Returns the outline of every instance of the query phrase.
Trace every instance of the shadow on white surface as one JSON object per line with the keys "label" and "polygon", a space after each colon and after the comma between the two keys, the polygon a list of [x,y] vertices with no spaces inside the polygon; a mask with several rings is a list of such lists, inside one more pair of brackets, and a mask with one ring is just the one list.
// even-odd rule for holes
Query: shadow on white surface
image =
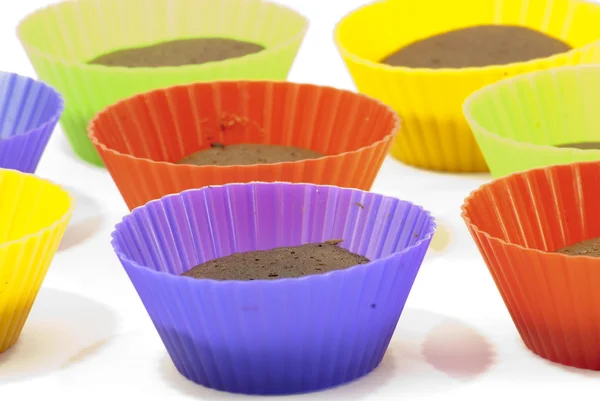
{"label": "shadow on white surface", "polygon": [[59,246],[58,252],[63,251],[82,244],[87,240],[93,237],[96,233],[102,229],[105,220],[105,216],[102,212],[102,208],[98,201],[91,197],[71,187],[66,186],[65,188],[75,199],[75,209],[73,215],[62,240]]}
{"label": "shadow on white surface", "polygon": [[515,328],[515,336],[516,348],[530,356],[531,365],[547,365],[547,366],[570,374],[584,377],[596,380],[600,379],[600,371],[588,370],[560,364],[556,362],[551,361],[540,356],[529,349],[522,340]]}
{"label": "shadow on white surface", "polygon": [[117,326],[116,315],[106,306],[79,295],[54,289],[42,288],[39,293],[25,326],[16,345],[4,353],[0,355],[0,384],[26,379],[33,376],[49,373],[55,370],[64,369],[83,361],[101,348],[113,335]]}
{"label": "shadow on white surface", "polygon": [[[429,396],[433,393],[444,393],[461,386],[485,373],[495,360],[495,350],[489,341],[474,329],[460,321],[440,314],[418,309],[406,309],[403,313],[394,337],[380,366],[369,374],[353,382],[320,392],[284,397],[286,398],[320,400],[349,400],[378,399],[377,394],[384,395],[395,394],[399,400],[405,397]],[[178,372],[166,353],[159,365],[164,379],[171,387],[192,398],[207,400],[218,400],[243,399],[248,396],[230,394],[205,388],[188,380]]]}
{"label": "shadow on white surface", "polygon": [[572,374],[579,375],[593,379],[598,380],[600,379],[600,371],[596,371],[576,368],[574,367],[566,366],[555,363],[548,361],[546,362],[551,363],[555,365],[565,371]]}

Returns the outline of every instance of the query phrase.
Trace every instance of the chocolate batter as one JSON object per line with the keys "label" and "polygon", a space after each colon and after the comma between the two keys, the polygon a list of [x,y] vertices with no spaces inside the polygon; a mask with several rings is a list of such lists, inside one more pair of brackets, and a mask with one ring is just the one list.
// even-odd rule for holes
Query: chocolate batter
{"label": "chocolate batter", "polygon": [[581,143],[576,143],[566,144],[556,145],[556,147],[563,148],[573,148],[586,150],[595,149],[600,149],[600,142],[583,142]]}
{"label": "chocolate batter", "polygon": [[196,278],[204,278],[220,280],[253,280],[258,279],[271,280],[283,278],[292,278],[324,273],[335,270],[340,270],[356,265],[368,263],[369,259],[337,246],[342,240],[334,240],[321,243],[311,243],[293,247],[283,247],[270,250],[239,253],[209,261],[196,266],[181,275]]}
{"label": "chocolate batter", "polygon": [[564,248],[560,249],[555,252],[562,253],[568,255],[574,256],[581,255],[593,257],[600,257],[600,237],[583,241]]}
{"label": "chocolate batter", "polygon": [[179,164],[191,164],[200,166],[205,165],[218,165],[222,166],[239,165],[268,164],[318,158],[324,155],[307,149],[283,146],[258,144],[238,144],[225,146],[214,142],[209,149],[205,149],[191,154],[176,163]]}
{"label": "chocolate batter", "polygon": [[480,67],[494,65],[500,65],[547,57],[559,53],[565,52],[571,49],[568,44],[531,29],[517,26],[503,25],[482,25],[452,31],[430,37],[413,43],[384,58],[381,62],[393,66],[402,66],[414,68],[453,68]]}
{"label": "chocolate batter", "polygon": [[155,67],[178,66],[198,64],[235,58],[265,50],[263,46],[258,44],[230,39],[222,38],[195,38],[169,41],[148,46],[118,50],[99,56],[88,62],[88,64],[96,64],[108,66],[139,67]]}

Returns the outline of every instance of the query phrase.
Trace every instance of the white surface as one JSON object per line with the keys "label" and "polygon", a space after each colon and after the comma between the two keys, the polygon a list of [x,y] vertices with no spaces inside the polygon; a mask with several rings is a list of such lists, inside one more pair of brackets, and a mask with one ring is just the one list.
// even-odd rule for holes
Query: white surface
{"label": "white surface", "polygon": [[[64,401],[105,399],[158,400],[218,400],[251,398],[212,391],[188,382],[175,371],[162,344],[109,243],[111,229],[127,210],[107,172],[80,162],[72,155],[61,132],[55,132],[37,173],[67,186],[74,192],[78,202],[76,213],[59,252],[55,259],[18,344],[0,358],[0,395],[2,399],[26,400],[58,396]],[[369,376],[348,385],[315,394],[287,397],[292,400],[477,400],[490,397],[595,399],[600,390],[600,374],[562,367],[545,361],[526,350],[460,217],[460,204],[469,192],[489,179],[488,175],[468,176],[436,174],[413,169],[387,159],[372,190],[420,203],[436,215],[442,227],[450,232],[451,241],[443,253],[434,249],[430,251],[418,277],[383,364]],[[290,0],[281,2],[291,5],[312,19],[311,28],[289,78],[293,81],[309,82],[353,89],[353,84],[332,42],[332,29],[337,19],[364,1],[354,0]],[[36,76],[13,33],[20,17],[49,2],[42,0],[10,1],[0,0],[0,69]]]}

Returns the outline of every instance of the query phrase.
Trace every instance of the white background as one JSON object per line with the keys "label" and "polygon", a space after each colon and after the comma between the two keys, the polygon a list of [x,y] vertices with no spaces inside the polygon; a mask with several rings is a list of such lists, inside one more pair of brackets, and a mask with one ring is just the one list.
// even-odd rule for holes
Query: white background
{"label": "white background", "polygon": [[[57,129],[36,173],[68,187],[78,200],[77,209],[60,250],[56,256],[18,344],[0,357],[0,396],[2,400],[32,400],[38,398],[59,397],[63,400],[143,399],[148,400],[221,400],[250,398],[212,391],[190,383],[175,371],[141,303],[109,244],[111,228],[128,211],[107,171],[81,163],[72,154],[61,132]],[[397,330],[382,365],[367,377],[339,388],[318,393],[285,398],[296,400],[477,400],[484,398],[548,398],[597,399],[600,392],[600,373],[567,368],[546,361],[532,354],[524,347],[493,283],[460,217],[460,205],[469,192],[490,179],[488,175],[451,175],[426,172],[410,168],[388,158],[372,190],[422,204],[437,216],[441,235],[436,239],[418,276]],[[311,27],[289,77],[293,81],[317,83],[356,90],[333,44],[332,31],[336,20],[365,0],[280,0],[311,18]],[[16,25],[24,15],[47,4],[48,0],[0,1],[0,69],[31,76],[35,75],[14,33]]]}

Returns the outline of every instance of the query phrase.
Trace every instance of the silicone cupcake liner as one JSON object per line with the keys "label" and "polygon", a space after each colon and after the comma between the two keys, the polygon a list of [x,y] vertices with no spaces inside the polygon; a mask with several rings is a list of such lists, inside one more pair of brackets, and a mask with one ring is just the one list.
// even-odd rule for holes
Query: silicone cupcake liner
{"label": "silicone cupcake liner", "polygon": [[[402,118],[403,126],[392,147],[391,155],[408,164],[434,170],[469,172],[487,171],[487,167],[471,131],[462,114],[462,103],[472,92],[501,79],[531,71],[566,65],[600,62],[600,32],[588,28],[600,24],[600,5],[578,0],[529,1],[517,0],[499,0],[475,2],[468,0],[447,1],[443,0],[410,1],[388,0],[370,4],[346,16],[336,27],[335,39],[340,52],[360,92],[373,96],[392,106]],[[449,69],[434,69],[394,67],[378,63],[381,59],[407,44],[425,37],[452,30],[480,24],[508,24],[525,26],[564,40],[575,48],[571,51],[546,58],[519,63],[477,68]]]}
{"label": "silicone cupcake liner", "polygon": [[[89,125],[90,137],[130,209],[162,196],[188,189],[237,182],[262,181],[266,182],[283,181],[334,185],[369,190],[399,127],[399,118],[390,108],[373,99],[354,93],[327,87],[281,82],[249,81],[202,83],[158,90],[130,98],[111,106],[97,116]],[[211,143],[231,144],[236,143],[257,143],[294,146],[313,150],[327,156],[315,159],[281,163],[240,166],[203,166],[181,165],[172,163],[198,150],[211,147]]]}
{"label": "silicone cupcake liner", "polygon": [[463,217],[491,273],[522,339],[528,348],[537,354],[552,361],[581,368],[600,370],[600,314],[598,288],[600,284],[600,259],[584,256],[567,256],[553,251],[587,239],[600,237],[600,227],[597,223],[600,206],[597,187],[600,180],[600,162],[553,166],[511,175],[482,186],[468,197],[463,206]]}
{"label": "silicone cupcake liner", "polygon": [[[223,79],[264,79],[285,80],[306,32],[309,22],[301,15],[285,7],[259,0],[130,0],[126,2],[119,0],[81,0],[58,3],[30,15],[19,26],[18,35],[38,75],[61,91],[69,105],[61,121],[65,132],[76,154],[84,160],[99,165],[103,164],[86,135],[86,125],[93,116],[108,105],[134,94],[162,87],[193,82]],[[85,64],[98,55],[114,50],[189,37],[225,37],[263,44],[267,49],[258,53],[224,61],[178,67],[144,68],[111,67]]]}
{"label": "silicone cupcake liner", "polygon": [[[270,183],[252,183],[209,187],[167,196],[136,209],[121,222],[113,233],[113,246],[148,312],[177,369],[188,379],[205,386],[231,392],[253,394],[281,394],[313,391],[347,382],[366,374],[375,368],[383,357],[435,229],[435,223],[428,212],[408,202],[357,190],[307,184]],[[372,259],[370,263],[328,273],[292,279],[243,281],[221,281],[180,277],[181,273],[202,262],[234,253],[319,242],[343,238],[341,246]]]}
{"label": "silicone cupcake liner", "polygon": [[4,352],[16,343],[53,257],[56,251],[73,211],[73,203],[69,194],[58,186],[40,178],[13,170],[0,169],[0,191],[3,201],[0,205],[0,291],[0,352]]}
{"label": "silicone cupcake liner", "polygon": [[600,150],[583,150],[572,148],[559,148],[551,145],[587,142],[600,142],[600,117],[597,112],[600,107],[600,100],[597,95],[600,91],[600,66],[577,66],[560,68],[532,73],[501,81],[477,92],[467,99],[464,108],[465,114],[487,161],[493,176],[498,177],[511,173],[549,165],[585,161],[600,160]]}
{"label": "silicone cupcake liner", "polygon": [[35,172],[43,152],[64,108],[64,104],[61,95],[49,86],[29,78],[6,72],[0,72],[0,168],[13,169],[28,173]]}

